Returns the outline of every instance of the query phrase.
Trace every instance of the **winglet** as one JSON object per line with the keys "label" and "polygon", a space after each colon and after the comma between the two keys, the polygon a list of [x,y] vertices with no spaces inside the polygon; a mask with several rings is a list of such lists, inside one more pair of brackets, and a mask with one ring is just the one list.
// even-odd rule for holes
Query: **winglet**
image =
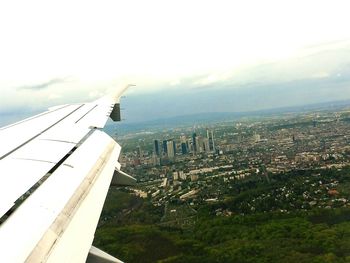
{"label": "winglet", "polygon": [[135,86],[137,86],[133,84],[129,84],[124,87],[125,88],[119,89],[113,96],[113,100],[114,98],[115,103],[113,107],[113,109],[110,115],[110,117],[114,122],[119,121],[121,121],[120,103],[120,99],[121,95],[130,87]]}
{"label": "winglet", "polygon": [[135,84],[127,84],[126,86],[122,88],[117,90],[113,95],[113,98],[116,103],[119,103],[119,100],[121,96],[129,87],[136,86]]}

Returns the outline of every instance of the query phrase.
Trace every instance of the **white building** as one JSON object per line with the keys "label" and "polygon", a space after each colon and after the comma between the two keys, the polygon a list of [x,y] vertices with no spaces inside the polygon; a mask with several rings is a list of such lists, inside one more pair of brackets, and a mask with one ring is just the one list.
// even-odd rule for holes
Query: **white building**
{"label": "white building", "polygon": [[167,143],[167,152],[168,158],[174,158],[175,156],[175,150],[176,152],[174,145],[175,147],[175,144],[173,140],[168,140]]}

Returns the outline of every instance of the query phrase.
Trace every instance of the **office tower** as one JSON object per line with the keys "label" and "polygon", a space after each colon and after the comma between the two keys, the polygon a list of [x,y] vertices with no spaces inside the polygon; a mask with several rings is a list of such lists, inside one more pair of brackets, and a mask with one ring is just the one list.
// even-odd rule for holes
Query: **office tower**
{"label": "office tower", "polygon": [[211,134],[211,141],[210,143],[211,149],[214,153],[216,149],[215,149],[214,134],[214,132],[212,129]]}
{"label": "office tower", "polygon": [[185,135],[181,135],[180,138],[181,153],[183,154],[187,154],[188,152],[188,143]]}
{"label": "office tower", "polygon": [[167,140],[166,143],[167,150],[167,154],[168,158],[174,158],[175,156],[176,151],[175,148],[175,142],[172,140]]}
{"label": "office tower", "polygon": [[195,150],[196,148],[195,152],[197,153],[201,153],[203,151],[203,147],[202,138],[201,136],[196,136],[195,139]]}
{"label": "office tower", "polygon": [[163,140],[163,154],[166,155],[167,155],[167,140]]}
{"label": "office tower", "polygon": [[154,152],[156,156],[160,156],[160,152],[159,141],[158,140],[154,140]]}
{"label": "office tower", "polygon": [[203,138],[203,148],[205,149],[202,149],[206,152],[210,152],[210,149],[209,138]]}
{"label": "office tower", "polygon": [[192,134],[192,139],[193,151],[196,152],[197,152],[197,147],[196,140],[197,136],[195,132]]}
{"label": "office tower", "polygon": [[212,129],[210,132],[208,128],[206,131],[207,133],[207,137],[205,138],[209,141],[204,140],[204,145],[205,143],[206,147],[204,147],[206,152],[212,151],[215,152],[215,147],[214,136],[214,132]]}
{"label": "office tower", "polygon": [[187,154],[188,153],[187,144],[183,142],[181,144],[181,153],[183,154]]}

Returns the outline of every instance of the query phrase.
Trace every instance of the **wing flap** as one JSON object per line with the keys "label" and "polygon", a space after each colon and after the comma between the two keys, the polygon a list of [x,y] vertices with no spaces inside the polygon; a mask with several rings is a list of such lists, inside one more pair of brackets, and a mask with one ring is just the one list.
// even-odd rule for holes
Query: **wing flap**
{"label": "wing flap", "polygon": [[[30,144],[26,145],[15,152],[10,156],[11,159],[30,160],[40,162],[46,162],[50,163],[55,164],[65,156],[76,144],[76,143],[66,141],[46,140],[37,139]],[[30,170],[27,171],[30,172]]]}
{"label": "wing flap", "polygon": [[31,161],[29,160],[20,160],[8,159],[0,162],[0,171],[8,171],[6,172],[2,172],[1,177],[2,182],[6,182],[0,184],[0,191],[1,195],[0,202],[0,212],[2,216],[13,206],[17,199],[25,193],[49,171],[53,165],[51,163]]}
{"label": "wing flap", "polygon": [[[0,228],[0,246],[9,248],[0,255],[0,262],[24,262],[25,260],[39,262],[45,261],[55,253],[60,256],[60,262],[68,262],[62,259],[62,254],[53,251],[63,246],[64,254],[68,256],[69,245],[73,253],[67,258],[78,257],[86,257],[92,242],[94,232],[103,204],[120,150],[120,146],[113,141],[109,136],[99,131],[95,131],[46,181],[11,215],[11,220],[7,220]],[[79,229],[79,234],[83,236],[79,246],[85,246],[79,250],[76,244],[61,242],[71,231],[67,231],[73,219],[80,223],[82,227],[77,227],[74,222],[71,227],[74,234]],[[85,207],[81,216],[77,216],[81,207]],[[70,262],[80,262],[81,260],[70,260]],[[87,197],[92,193],[92,197]]]}
{"label": "wing flap", "polygon": [[103,251],[93,246],[90,249],[88,257],[86,261],[86,263],[123,263],[123,262]]}

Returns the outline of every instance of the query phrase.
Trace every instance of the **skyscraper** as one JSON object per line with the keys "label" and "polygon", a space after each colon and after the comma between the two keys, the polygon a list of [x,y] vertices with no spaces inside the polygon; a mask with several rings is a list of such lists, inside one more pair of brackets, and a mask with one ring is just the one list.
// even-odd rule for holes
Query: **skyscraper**
{"label": "skyscraper", "polygon": [[159,140],[154,140],[154,152],[156,156],[160,156],[160,153]]}
{"label": "skyscraper", "polygon": [[214,137],[214,133],[212,129],[209,133],[209,130],[207,130],[207,137],[209,141],[209,147],[210,151],[216,152],[215,151],[215,146]]}
{"label": "skyscraper", "polygon": [[195,137],[196,153],[201,153],[203,150],[203,141],[201,136],[197,136]]}
{"label": "skyscraper", "polygon": [[205,152],[210,152],[211,149],[210,148],[209,138],[203,138],[203,147]]}
{"label": "skyscraper", "polygon": [[187,140],[185,135],[181,135],[180,138],[181,153],[183,154],[187,154],[188,152],[188,145]]}
{"label": "skyscraper", "polygon": [[212,151],[215,152],[216,151],[215,146],[214,136],[214,132],[212,129],[211,134],[211,143]]}
{"label": "skyscraper", "polygon": [[187,144],[184,142],[182,142],[181,145],[181,153],[183,154],[187,154],[188,153]]}
{"label": "skyscraper", "polygon": [[192,134],[192,139],[193,151],[196,152],[197,152],[197,144],[196,140],[197,136],[195,132]]}
{"label": "skyscraper", "polygon": [[175,142],[172,140],[167,140],[167,154],[168,158],[174,158],[175,156],[176,151],[175,148]]}
{"label": "skyscraper", "polygon": [[167,155],[167,151],[168,153],[167,148],[167,140],[163,140],[163,151],[164,155]]}

